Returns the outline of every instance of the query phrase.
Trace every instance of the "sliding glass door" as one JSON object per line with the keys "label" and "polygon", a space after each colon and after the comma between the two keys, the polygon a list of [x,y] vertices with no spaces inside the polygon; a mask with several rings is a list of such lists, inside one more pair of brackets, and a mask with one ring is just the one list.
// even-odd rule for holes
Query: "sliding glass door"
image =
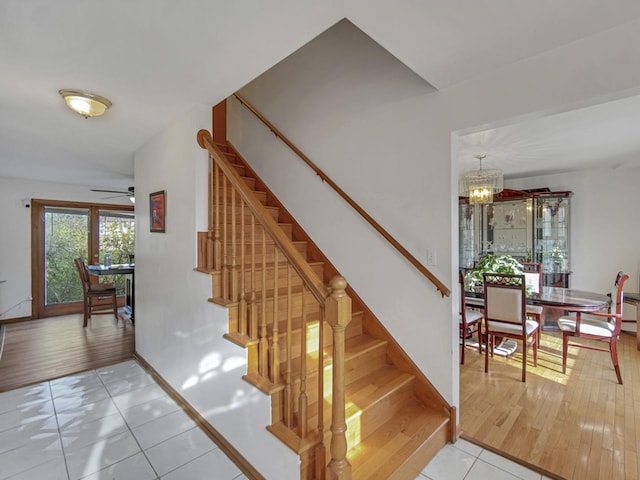
{"label": "sliding glass door", "polygon": [[[81,203],[38,200],[32,200],[32,287],[33,295],[32,314],[34,318],[38,318],[78,312],[82,310],[82,288],[73,260],[81,256],[88,264],[104,263],[104,254],[110,253],[112,264],[129,262],[134,253],[135,228],[133,207],[122,205],[87,204]],[[125,295],[124,276],[115,276],[112,278],[102,277],[100,281],[113,281],[118,286],[118,295]]]}
{"label": "sliding glass door", "polygon": [[83,295],[82,287],[74,263],[74,259],[79,257],[88,258],[89,248],[89,209],[74,208],[50,207],[44,206],[44,225],[45,229],[44,248],[44,305],[50,306],[82,301]]}

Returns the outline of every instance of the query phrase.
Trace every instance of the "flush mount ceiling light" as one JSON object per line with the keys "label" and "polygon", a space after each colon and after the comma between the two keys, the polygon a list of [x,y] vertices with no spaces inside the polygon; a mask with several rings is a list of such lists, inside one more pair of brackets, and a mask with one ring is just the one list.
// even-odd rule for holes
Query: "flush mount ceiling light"
{"label": "flush mount ceiling light", "polygon": [[64,99],[68,107],[86,118],[98,116],[102,115],[112,104],[109,100],[101,96],[89,92],[78,90],[63,89],[58,92]]}
{"label": "flush mount ceiling light", "polygon": [[487,204],[493,202],[493,195],[503,191],[503,174],[500,170],[494,169],[482,169],[482,161],[487,155],[475,155],[480,163],[479,170],[463,173],[460,178],[459,187],[460,195],[469,197],[469,204]]}

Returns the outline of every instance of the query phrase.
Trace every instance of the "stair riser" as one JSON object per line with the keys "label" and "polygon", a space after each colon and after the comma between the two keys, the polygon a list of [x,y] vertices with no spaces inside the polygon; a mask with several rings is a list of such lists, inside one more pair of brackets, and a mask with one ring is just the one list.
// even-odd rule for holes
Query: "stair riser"
{"label": "stair riser", "polygon": [[[318,304],[310,293],[306,294],[306,303],[305,308],[309,321],[316,321],[319,313],[319,308]],[[301,293],[291,297],[291,305],[292,317],[300,317],[302,313]],[[265,311],[266,322],[270,332],[273,321],[273,307],[274,303],[272,297],[266,300]],[[287,310],[287,297],[280,297],[278,300],[278,312],[279,318],[285,318]],[[261,302],[256,301],[255,308],[258,325],[262,325],[263,310]],[[245,295],[247,306],[247,312],[250,312],[252,307],[251,302],[251,295]],[[229,325],[230,331],[237,331],[237,322],[232,322],[230,316]],[[248,313],[246,318],[250,318]]]}
{"label": "stair riser", "polygon": [[[251,177],[242,176],[242,179],[244,182],[250,189],[255,190],[255,187],[257,183],[256,179]],[[219,184],[220,188],[222,188],[222,184],[221,177],[219,177]],[[209,175],[210,180],[209,181],[211,182],[212,175]],[[214,181],[215,183],[215,178]]]}
{"label": "stair riser", "polygon": [[[219,185],[218,198],[221,204],[231,206],[231,201],[234,191],[228,182],[227,187],[226,197],[224,195],[224,187],[221,181]],[[267,193],[263,191],[257,190],[251,188],[252,193],[258,197],[262,200],[267,198]],[[240,206],[241,198],[237,191],[235,200],[236,206]],[[226,199],[225,203],[221,200]],[[246,184],[248,183],[244,182]]]}
{"label": "stair riser", "polygon": [[[356,447],[378,428],[391,419],[404,408],[407,403],[414,401],[415,397],[412,392],[411,388],[404,388],[400,391],[396,392],[386,398],[382,399],[371,408],[361,412],[346,419],[347,429],[346,435],[347,439],[347,443],[350,449]],[[327,450],[330,450],[331,438],[330,425],[328,421],[326,423],[324,441]],[[330,419],[331,411],[331,406],[325,403],[325,419]],[[330,460],[330,451],[326,451],[326,460],[327,464]]]}
{"label": "stair riser", "polygon": [[218,149],[224,153],[231,153],[231,149],[230,148],[226,143],[222,143],[218,141],[215,141],[213,142]]}
{"label": "stair riser", "polygon": [[[251,229],[245,226],[244,237],[244,243],[251,244],[253,238],[256,245],[261,244],[263,240],[262,233],[264,229],[261,225],[256,225],[254,228],[254,233],[252,237]],[[233,226],[229,223],[226,227],[226,236],[225,235],[224,226],[221,226],[220,237],[221,241],[226,238],[228,247],[229,248],[234,238],[233,233]],[[280,228],[288,239],[292,241],[292,226],[284,224],[280,226]],[[241,225],[236,225],[235,230],[235,236],[236,242],[242,242],[243,237]],[[272,245],[274,242],[271,236],[265,233],[265,242]]]}
{"label": "stair riser", "polygon": [[[278,285],[280,289],[287,287],[288,275],[288,269],[286,263],[281,263],[278,268]],[[267,289],[274,289],[274,283],[275,269],[271,266],[267,265],[265,272],[266,280],[265,284]],[[255,269],[255,289],[258,291],[262,289],[262,265],[258,263]],[[250,265],[245,265],[245,283],[248,292],[252,287],[252,273]],[[302,281],[298,274],[291,267],[291,287],[293,288],[302,286]],[[315,264],[311,267],[318,277],[321,278],[323,266],[322,264]]]}
{"label": "stair riser", "polygon": [[[245,278],[243,279],[240,263],[236,266],[238,295],[237,299],[227,298],[227,302],[239,302],[242,298],[243,293],[247,305],[255,297],[255,301],[258,309],[262,309],[262,276],[259,268],[256,271],[256,278],[254,286],[251,282],[252,274],[245,267]],[[292,275],[291,292],[292,312],[301,312],[301,295],[302,281],[298,275]],[[278,304],[278,313],[280,320],[285,321],[286,309],[287,288],[285,274],[280,273],[278,289],[280,293],[280,300]],[[212,279],[212,298],[218,300],[222,298],[222,284],[223,270],[211,273]],[[274,285],[273,270],[267,277],[265,289],[267,297],[267,306],[272,314],[273,308],[273,303],[272,298]],[[231,288],[231,279],[233,275],[233,265],[228,265],[229,289]],[[311,305],[309,302],[317,303],[313,297],[306,297],[307,307]],[[306,310],[308,314],[319,310],[315,308],[312,310]],[[271,325],[272,316],[268,316],[269,325]]]}
{"label": "stair riser", "polygon": [[246,175],[246,168],[242,165],[232,163],[232,165],[238,174],[243,177]]}
{"label": "stair riser", "polygon": [[[227,186],[227,190],[226,201],[223,201],[224,197],[224,189],[221,183],[219,189],[218,195],[218,199],[222,208],[223,208],[227,205],[231,208],[231,199],[233,194],[233,190],[230,185]],[[267,197],[267,193],[260,191],[252,190],[252,192],[263,205],[266,204]],[[238,208],[241,204],[241,200],[238,194],[236,192],[236,199],[235,203]],[[216,199],[214,194],[214,209]]]}
{"label": "stair riser", "polygon": [[[241,248],[244,247],[246,265],[249,265],[252,253],[252,244],[250,243],[242,243],[236,246],[236,263],[239,269],[240,262]],[[266,243],[264,249],[266,257],[265,260],[267,264],[274,262],[274,243]],[[261,243],[256,243],[253,247],[255,250],[254,255],[255,253],[257,263],[256,267],[262,263],[262,256],[263,248]],[[293,245],[300,254],[306,259],[306,243],[304,242],[293,241]],[[284,258],[284,255],[280,252],[277,259],[281,262]],[[229,251],[229,244],[227,248]]]}
{"label": "stair riser", "polygon": [[[380,346],[354,357],[348,359],[345,363],[345,385],[348,385],[365,376],[369,373],[387,364],[386,355],[386,345],[380,345]],[[324,393],[325,397],[332,395],[332,377],[333,371],[331,366],[324,368],[325,382],[325,389]],[[326,348],[331,348],[331,346]]]}
{"label": "stair riser", "polygon": [[[246,167],[240,163],[235,155],[231,154],[226,154],[227,158],[231,164],[231,165],[236,171],[243,179],[249,179],[254,182],[257,181],[251,177],[246,176]],[[222,179],[224,175],[220,170],[219,175],[219,180],[221,186],[222,184]],[[209,175],[209,183],[214,176],[210,170]]]}
{"label": "stair riser", "polygon": [[[319,311],[319,306],[312,295],[308,292],[305,296],[305,311],[310,320],[316,319]],[[298,317],[302,315],[302,303],[301,294],[295,294],[297,295],[292,294],[291,299],[291,311],[292,317]],[[272,325],[273,321],[273,309],[274,303],[273,298],[268,298],[265,303],[265,307],[266,321],[267,325]],[[277,301],[278,311],[278,315],[286,315],[288,303],[286,296],[280,296]],[[262,321],[263,311],[262,303],[258,301],[256,302],[259,325]]]}
{"label": "stair riser", "polygon": [[[362,314],[355,314],[345,331],[345,340],[359,335],[362,333],[361,325],[362,319]],[[329,324],[325,322],[324,326],[323,335],[324,339],[323,344],[325,352],[330,354],[333,343],[333,332]],[[279,344],[283,350],[286,345],[286,320],[282,319],[279,323],[278,332],[279,330]],[[292,319],[292,339],[299,339],[301,334],[300,329],[301,319],[298,317]],[[295,357],[299,356],[301,344],[298,342],[293,342],[292,345],[295,350],[293,356]],[[310,322],[310,325],[315,324],[315,322]],[[283,355],[286,355],[286,351],[283,351]],[[331,375],[330,371],[327,375]]]}
{"label": "stair riser", "polygon": [[[245,228],[250,228],[251,222],[251,217],[252,213],[249,207],[245,205],[244,210],[244,214]],[[265,208],[271,217],[277,222],[279,215],[279,207],[265,206]],[[236,213],[236,221],[240,226],[241,222],[242,207],[238,204],[235,209]],[[232,223],[232,214],[233,210],[230,204],[226,207],[227,213],[227,223],[230,224]],[[222,210],[218,213],[220,226],[221,228],[224,221],[224,209],[220,209]],[[258,225],[258,221],[256,220],[255,224]],[[215,211],[214,213],[214,219],[215,217]]]}
{"label": "stair riser", "polygon": [[395,416],[407,403],[415,398],[413,391],[413,381],[402,388],[383,398],[378,400],[374,405],[364,411],[361,416],[352,417],[347,422],[348,428],[347,433],[349,445],[354,445],[359,441],[364,440],[373,432]]}
{"label": "stair riser", "polygon": [[[366,352],[354,358],[351,358],[346,361],[346,371],[345,383],[348,385],[354,381],[362,377],[364,375],[355,372],[354,362],[375,366],[369,369],[368,372],[375,370],[380,366],[387,364],[385,357],[386,351],[384,344],[379,347]],[[317,396],[318,387],[317,374],[317,355],[314,353],[307,363],[307,394],[310,399],[310,414],[313,418],[317,413],[317,404],[313,404]],[[323,369],[323,381],[324,385],[323,395],[325,399],[330,399],[332,394],[332,376],[333,372],[331,366],[328,366]],[[299,393],[299,352],[295,352],[293,366],[294,392]],[[332,332],[330,326],[325,323],[324,334],[326,342],[324,348],[326,355],[330,355],[332,345],[327,343],[332,343]],[[330,418],[331,414],[330,409],[330,400],[325,401],[325,418]],[[284,344],[281,340],[280,347],[284,348]],[[286,357],[286,353],[281,360],[283,362]],[[297,405],[294,410],[297,412]],[[317,345],[314,341],[312,345]]]}

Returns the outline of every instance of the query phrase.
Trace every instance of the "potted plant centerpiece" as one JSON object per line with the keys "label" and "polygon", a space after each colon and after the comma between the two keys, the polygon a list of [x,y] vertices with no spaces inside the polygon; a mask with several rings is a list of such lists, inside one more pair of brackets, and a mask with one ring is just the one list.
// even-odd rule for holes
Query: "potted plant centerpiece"
{"label": "potted plant centerpiece", "polygon": [[481,291],[483,287],[483,273],[495,273],[519,275],[524,273],[522,266],[516,259],[509,255],[486,254],[481,256],[475,267],[467,272],[465,276],[468,291]]}

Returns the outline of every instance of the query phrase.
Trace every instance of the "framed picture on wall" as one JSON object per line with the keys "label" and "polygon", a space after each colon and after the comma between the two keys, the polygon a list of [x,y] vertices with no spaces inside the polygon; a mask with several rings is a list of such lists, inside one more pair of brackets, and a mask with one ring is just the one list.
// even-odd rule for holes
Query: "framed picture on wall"
{"label": "framed picture on wall", "polygon": [[150,231],[163,233],[165,232],[166,196],[166,191],[159,191],[150,194]]}

